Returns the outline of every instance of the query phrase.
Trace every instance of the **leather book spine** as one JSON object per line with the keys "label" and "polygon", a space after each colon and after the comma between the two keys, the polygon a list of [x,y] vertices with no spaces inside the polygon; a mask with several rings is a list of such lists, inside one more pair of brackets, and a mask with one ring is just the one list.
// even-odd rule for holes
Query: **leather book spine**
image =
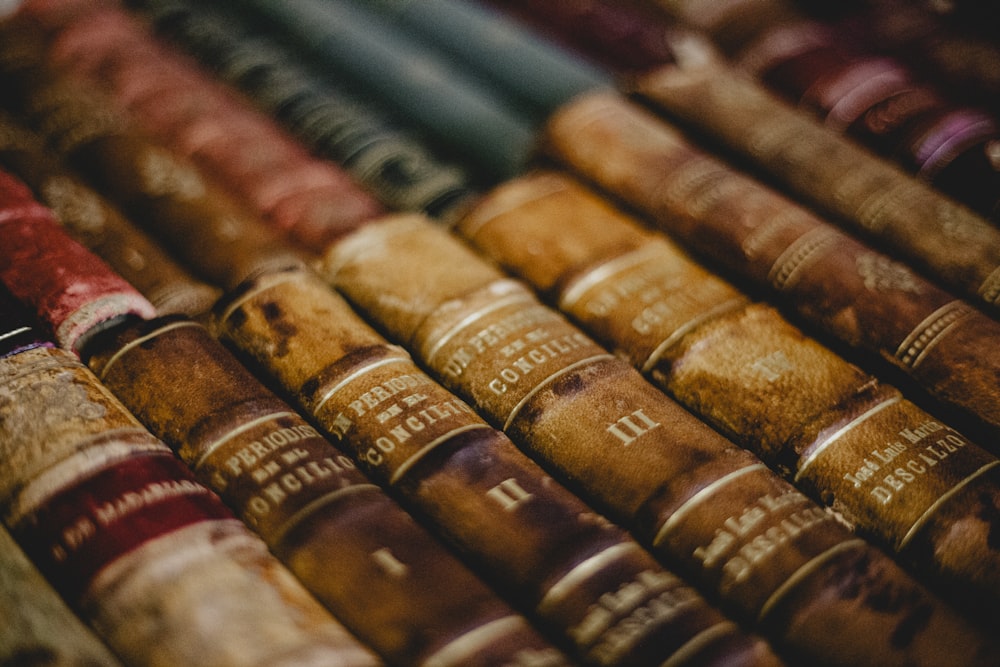
{"label": "leather book spine", "polygon": [[361,639],[393,664],[465,665],[473,653],[481,664],[566,665],[559,652],[384,492],[359,471],[351,458],[336,448],[286,403],[268,390],[197,322],[175,316],[133,324],[106,332],[88,346],[88,363],[98,376],[152,432],[166,441],[210,488],[216,491],[265,542],[316,598]]}
{"label": "leather book spine", "polygon": [[38,136],[6,114],[0,114],[0,164],[30,187],[37,200],[51,210],[55,217],[73,238],[110,265],[115,272],[145,296],[160,315],[182,313],[197,317],[208,312],[220,294],[219,290],[196,279],[177,263],[150,237],[140,230],[115,207],[49,154]]}
{"label": "leather book spine", "polygon": [[77,349],[87,335],[98,328],[126,317],[149,317],[155,315],[155,309],[138,291],[110,269],[105,263],[67,235],[48,208],[39,203],[26,185],[6,172],[0,171],[0,230],[4,236],[0,248],[0,278],[15,296],[36,309],[36,315],[45,323],[60,345],[70,350]]}
{"label": "leather book spine", "polygon": [[435,152],[397,129],[389,114],[364,98],[318,76],[302,63],[292,50],[269,33],[254,29],[243,14],[186,0],[144,0],[132,3],[153,23],[160,35],[177,44],[212,69],[213,73],[242,91],[261,108],[273,116],[316,153],[339,163],[391,210],[419,210],[435,216],[447,216],[472,196],[471,176],[455,166],[440,161]]}
{"label": "leather book spine", "polygon": [[1000,300],[1000,230],[985,219],[828,128],[774,96],[753,79],[711,59],[702,62],[692,58],[676,65],[669,65],[644,76],[635,84],[636,92],[665,115],[721,144],[806,202],[859,235],[885,247],[937,281],[996,313]]}
{"label": "leather book spine", "polygon": [[226,289],[253,275],[290,266],[304,266],[309,253],[293,246],[189,161],[144,136],[96,90],[71,81],[47,67],[44,41],[27,21],[10,21],[3,29],[2,79],[9,92],[2,102],[26,124],[42,136],[47,146],[88,180],[93,188],[114,202],[131,219],[170,249],[200,278]]}
{"label": "leather book spine", "polygon": [[0,629],[0,660],[10,665],[50,664],[65,667],[120,667],[121,663],[101,641],[75,615],[30,562],[5,528],[0,525],[0,612],[5,620]]}
{"label": "leather book spine", "polygon": [[[988,536],[1000,521],[996,461],[945,424],[801,332],[768,305],[750,302],[736,288],[704,269],[660,235],[645,229],[570,177],[554,173],[541,173],[510,182],[487,196],[459,225],[459,232],[493,260],[546,295],[586,331],[621,356],[693,412],[785,474],[919,572],[923,580],[961,606],[986,614],[1000,614],[1000,585]],[[539,264],[524,248],[543,253],[548,261]]]}
{"label": "leather book spine", "polygon": [[763,642],[747,635],[708,603],[689,584],[665,569],[623,531],[595,513],[518,450],[503,434],[489,426],[466,404],[428,377],[399,346],[391,345],[353,313],[345,301],[314,274],[292,273],[261,277],[219,305],[217,325],[221,336],[276,381],[327,434],[349,450],[362,468],[430,523],[486,576],[555,633],[589,665],[659,665],[674,659],[678,664],[725,664],[739,657],[753,664],[772,664],[778,661]]}
{"label": "leather book spine", "polygon": [[[680,563],[684,572],[789,656],[832,664],[921,662],[947,664],[952,631],[959,631],[954,614],[883,554],[852,534],[832,512],[814,503],[751,455],[693,416],[553,310],[542,305],[525,286],[508,278],[446,231],[423,218],[410,216],[373,223],[340,241],[324,257],[323,274],[367,318],[411,350],[440,381],[471,403],[523,448],[588,501],[637,535],[667,562]],[[931,622],[902,646],[890,638],[898,623],[918,610],[936,608]],[[871,602],[883,592],[904,589],[923,600],[916,607],[887,609]],[[545,264],[543,247],[527,243],[524,247],[538,264]],[[846,645],[842,634],[829,632],[832,623],[855,640]],[[856,594],[839,597],[848,588]]]}
{"label": "leather book spine", "polygon": [[[1000,109],[1000,42],[974,27],[963,29],[928,7],[932,3],[911,3],[906,0],[879,0],[848,11],[835,13],[833,29],[854,39],[862,40],[866,48],[876,53],[889,53],[911,66],[955,100]],[[987,22],[980,26],[989,30]]]}
{"label": "leather book spine", "polygon": [[[0,616],[5,620],[0,626],[0,664],[18,665],[47,664],[69,667],[120,667],[121,663],[69,607],[29,559],[4,526],[0,524]],[[33,326],[34,315],[5,288],[0,287],[0,320],[6,324],[0,332],[0,360],[37,347],[53,347],[43,333]]]}
{"label": "leather book spine", "polygon": [[[853,21],[836,20],[836,14],[849,14],[852,8],[839,8],[826,16],[814,6],[802,7],[780,2],[745,3],[752,14],[768,20],[753,20],[738,10],[736,3],[727,3],[708,24],[700,9],[672,3],[675,13],[659,11],[651,3],[638,7],[612,1],[548,3],[526,0],[493,3],[516,8],[543,32],[552,33],[592,58],[627,75],[641,75],[643,71],[621,65],[622,55],[639,52],[644,71],[684,58],[695,39],[705,43],[712,39],[726,44],[735,66],[836,133],[845,135],[993,221],[999,213],[997,191],[1000,175],[994,155],[1000,128],[989,110],[964,104],[925,81],[903,59],[890,54],[884,42],[875,50],[863,34],[875,29],[874,22],[891,31],[894,18],[902,32],[919,31],[911,17],[920,10],[911,11],[905,19],[906,7],[883,8],[883,22],[855,7]],[[729,11],[742,22],[741,46],[732,52],[733,44],[711,26]],[[621,43],[622,26],[640,19],[659,39]],[[947,58],[961,47],[935,30],[925,51]],[[979,53],[984,71],[997,68],[988,63],[987,51]],[[603,32],[587,28],[598,20],[606,23]]]}
{"label": "leather book spine", "polygon": [[871,54],[857,47],[857,41],[829,23],[814,21],[804,17],[764,29],[737,56],[738,67],[763,83],[771,91],[820,120],[824,126],[849,137],[994,222],[1000,214],[1000,172],[992,155],[1000,134],[1000,127],[992,111],[955,102],[920,77],[896,57]]}
{"label": "leather book spine", "polygon": [[48,30],[49,62],[74,78],[105,91],[116,105],[154,138],[194,162],[239,197],[250,203],[268,223],[307,248],[321,248],[365,221],[382,213],[382,207],[335,164],[311,156],[305,147],[228,86],[214,80],[191,59],[158,40],[137,18],[116,7],[98,8],[62,26],[46,9],[29,2],[23,10],[43,22]]}
{"label": "leather book spine", "polygon": [[491,0],[490,4],[497,6],[540,32],[544,38],[552,39],[617,73],[626,75],[644,71],[673,61],[674,57],[670,34],[677,22],[664,19],[662,13],[648,3],[611,0],[567,0],[557,3],[540,0]]}
{"label": "leather book spine", "polygon": [[410,126],[417,128],[448,153],[462,155],[467,164],[475,165],[478,178],[491,183],[518,174],[533,153],[536,134],[536,121],[486,77],[442,55],[436,47],[419,39],[363,6],[351,4],[307,0],[281,5],[255,0],[239,0],[225,3],[226,7],[274,27],[309,62],[322,68],[326,77],[351,82]]}
{"label": "leather book spine", "polygon": [[614,97],[596,95],[558,113],[548,128],[547,149],[577,173],[642,211],[659,228],[711,261],[721,272],[747,280],[823,332],[867,354],[877,355],[900,370],[947,408],[958,412],[971,431],[990,433],[984,444],[1000,433],[999,359],[988,353],[998,335],[998,322],[964,301],[939,288],[893,258],[861,243],[817,216],[690,144],[680,133],[641,108]]}
{"label": "leather book spine", "polygon": [[[51,346],[34,346],[0,358],[0,513],[21,547],[71,607],[90,623],[114,652],[130,665],[207,664],[236,667],[318,664],[376,665],[375,657],[327,613],[215,496],[196,480],[165,444],[150,434],[71,352]],[[15,331],[22,323],[5,321],[5,329]]]}

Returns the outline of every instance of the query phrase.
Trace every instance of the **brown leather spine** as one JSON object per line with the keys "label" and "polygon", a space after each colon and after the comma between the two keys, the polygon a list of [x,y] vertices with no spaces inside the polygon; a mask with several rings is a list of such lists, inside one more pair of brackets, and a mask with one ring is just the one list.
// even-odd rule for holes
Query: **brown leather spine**
{"label": "brown leather spine", "polygon": [[79,171],[95,189],[118,205],[126,215],[182,259],[190,269],[207,282],[229,288],[252,275],[291,266],[304,266],[309,255],[285,241],[272,229],[190,162],[142,135],[93,88],[77,85],[46,67],[44,43],[30,26],[11,20],[3,27],[0,54],[0,76],[6,91],[2,103],[42,136],[48,147]]}
{"label": "brown leather spine", "polygon": [[1000,230],[996,226],[889,163],[877,157],[775,97],[749,77],[711,60],[666,66],[643,77],[635,86],[640,95],[670,117],[718,142],[798,196],[852,230],[890,249],[936,280],[997,314],[1000,303]]}
{"label": "brown leather spine", "polygon": [[433,525],[485,574],[549,627],[591,665],[659,665],[671,659],[680,664],[724,664],[737,658],[757,665],[778,662],[761,640],[749,637],[708,604],[690,585],[667,571],[625,533],[602,518],[557,483],[467,405],[423,373],[403,349],[390,344],[353,313],[345,301],[312,273],[264,275],[219,305],[219,333],[269,373],[326,432],[352,453],[360,466]]}
{"label": "brown leather spine", "polygon": [[[749,303],[737,289],[698,265],[667,239],[651,232],[566,175],[541,172],[494,190],[459,226],[460,233],[494,261],[548,295],[567,315],[698,415],[772,465],[913,566],[945,594],[977,611],[1000,612],[999,554],[990,546],[989,534],[1000,521],[993,457],[867,374],[803,334],[769,305]],[[542,268],[523,249],[543,251],[547,259]]]}
{"label": "brown leather spine", "polygon": [[1000,433],[1000,359],[991,352],[1000,333],[1000,324],[971,305],[937,287],[892,258],[858,242],[820,218],[695,147],[679,133],[648,112],[615,96],[592,96],[560,111],[548,127],[548,148],[575,171],[648,215],[653,224],[700,254],[711,258],[719,269],[753,284],[794,309],[799,316],[847,344],[879,355],[906,374],[971,426],[969,430],[990,433],[984,444]]}
{"label": "brown leather spine", "polygon": [[39,568],[125,662],[143,666],[205,664],[236,667],[316,664],[375,665],[378,661],[326,612],[267,550],[264,544],[235,518],[214,494],[195,480],[167,446],[150,434],[71,352],[42,346],[0,359],[0,505],[5,523]]}
{"label": "brown leather spine", "polygon": [[[508,278],[443,229],[416,215],[369,224],[334,246],[324,258],[323,273],[367,317],[416,354],[445,385],[474,404],[517,443],[586,498],[636,534],[666,561],[680,563],[691,577],[792,656],[825,664],[905,664],[909,661],[946,664],[955,617],[879,551],[852,535],[831,512],[818,506],[773,473],[761,461],[725,439],[643,379],[629,364],[606,352],[556,312],[541,305],[526,287]],[[938,608],[929,624],[901,645],[889,637],[901,619],[912,618],[917,608],[881,608],[873,599],[898,586],[923,599],[920,609]],[[548,264],[545,246],[528,242],[519,248],[535,265]],[[857,640],[848,645],[829,627],[844,622],[840,629]]]}
{"label": "brown leather spine", "polygon": [[286,403],[270,392],[201,326],[186,318],[161,318],[108,332],[90,346],[89,366],[143,423],[175,449],[184,461],[253,528],[314,596],[370,646],[394,664],[414,664],[437,660],[434,664],[465,665],[474,651],[476,664],[563,665],[559,652],[386,494],[359,471],[351,458],[335,448]]}
{"label": "brown leather spine", "polygon": [[196,316],[207,313],[220,294],[219,290],[196,279],[175,261],[151,238],[126,219],[119,210],[46,152],[39,136],[5,114],[0,116],[0,164],[29,185],[40,202],[52,210],[58,220],[74,238],[103,259],[123,278],[145,296],[161,315],[180,313]]}

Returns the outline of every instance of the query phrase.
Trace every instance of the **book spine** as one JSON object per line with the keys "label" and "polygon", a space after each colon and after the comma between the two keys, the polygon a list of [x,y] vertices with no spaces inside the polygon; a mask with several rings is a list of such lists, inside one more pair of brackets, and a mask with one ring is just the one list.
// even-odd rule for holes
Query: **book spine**
{"label": "book spine", "polygon": [[669,659],[681,664],[725,664],[739,656],[755,664],[771,664],[777,660],[760,640],[749,637],[712,607],[686,582],[666,570],[622,531],[602,518],[556,482],[464,403],[421,371],[403,349],[389,344],[352,312],[346,302],[312,273],[262,276],[219,306],[217,325],[222,336],[270,375],[327,434],[348,450],[371,477],[400,496],[485,573],[536,616],[590,665],[661,664]]}
{"label": "book spine", "polygon": [[677,21],[669,21],[650,3],[623,3],[612,0],[568,0],[558,3],[529,0],[491,0],[490,4],[496,6],[539,31],[543,38],[555,40],[621,75],[632,75],[674,61],[673,42],[670,34],[677,29]]}
{"label": "book spine", "polygon": [[0,629],[0,660],[12,665],[39,664],[43,661],[68,667],[120,667],[120,663],[103,643],[83,625],[29,561],[5,528],[0,527],[0,612],[6,621]]}
{"label": "book spine", "polygon": [[997,195],[1000,173],[990,155],[1000,135],[1000,129],[993,114],[986,109],[956,104],[932,86],[918,80],[913,72],[897,59],[887,56],[875,56],[849,46],[851,38],[830,24],[801,19],[763,30],[737,57],[738,66],[797,107],[820,119],[824,126],[851,137],[984,216],[994,219],[1000,214],[1000,200]]}
{"label": "book spine", "polygon": [[27,21],[8,21],[3,34],[0,74],[9,93],[2,101],[30,127],[40,134],[49,148],[87,178],[90,185],[117,204],[127,216],[180,255],[197,276],[221,287],[230,287],[255,274],[291,266],[304,266],[309,254],[293,246],[190,162],[143,136],[94,88],[75,84],[47,68],[44,41]]}
{"label": "book spine", "polygon": [[863,41],[867,49],[882,53],[889,53],[912,66],[955,99],[1000,109],[1000,44],[983,31],[968,26],[964,29],[926,7],[903,0],[880,0],[844,13],[835,13],[834,26],[837,31]]}
{"label": "book spine", "polygon": [[455,166],[441,162],[434,152],[396,129],[386,113],[360,97],[321,78],[301,63],[290,49],[269,34],[252,29],[244,15],[184,0],[145,0],[134,2],[164,36],[181,46],[211,68],[214,74],[243,91],[260,107],[281,121],[291,132],[318,154],[339,163],[392,210],[420,210],[444,218],[472,196],[470,175]]}
{"label": "book spine", "polygon": [[519,173],[533,153],[537,124],[486,78],[442,57],[433,45],[422,42],[366,8],[349,4],[307,0],[282,5],[254,0],[237,0],[225,6],[271,24],[297,47],[302,55],[323,66],[328,76],[336,74],[353,83],[442,146],[444,150],[463,156],[469,164],[474,164],[484,180],[495,182]]}
{"label": "book spine", "polygon": [[996,391],[999,363],[989,352],[998,334],[996,321],[921,277],[900,262],[857,241],[815,215],[695,147],[677,131],[639,107],[609,95],[586,99],[554,116],[548,130],[547,149],[575,171],[644,212],[661,229],[710,259],[723,271],[747,280],[795,309],[800,317],[855,348],[882,356],[947,407],[955,409],[979,431],[996,435],[1000,426],[1000,396]]}
{"label": "book spine", "polygon": [[[833,512],[818,506],[750,454],[725,439],[643,379],[631,366],[605,351],[556,312],[543,306],[526,287],[509,279],[449,233],[420,217],[404,217],[367,225],[333,247],[324,258],[323,273],[371,321],[411,349],[442,383],[475,405],[540,462],[652,547],[665,561],[674,562],[780,648],[800,660],[819,659],[829,664],[922,662],[946,664],[955,618],[882,553],[851,534]],[[936,608],[940,628],[923,627],[927,635],[904,648],[892,644],[892,627],[916,609],[879,609],[857,598],[822,592],[828,585],[833,590],[907,590]],[[841,635],[827,632],[832,621],[857,640],[845,647]]]}
{"label": "book spine", "polygon": [[765,91],[757,82],[716,62],[664,67],[642,78],[635,86],[638,94],[669,116],[717,141],[805,200],[863,236],[876,240],[942,283],[996,313],[1000,300],[1000,229],[916,179],[851,142]]}
{"label": "book spine", "polygon": [[[742,21],[741,47],[731,54],[743,70],[799,107],[821,118],[824,125],[839,134],[845,134],[990,219],[999,214],[997,193],[1000,177],[992,154],[1000,129],[988,110],[955,103],[921,80],[897,57],[871,54],[858,32],[831,19],[815,20],[798,6],[780,2],[745,3],[751,15],[765,16],[767,21],[751,20],[730,3],[724,5]],[[513,5],[546,30],[553,31],[585,53],[613,66],[617,55],[629,49],[644,51],[649,69],[657,58],[662,65],[685,57],[692,34],[682,36],[681,29],[707,28],[702,8],[674,3],[674,13],[657,15],[647,6],[637,8],[604,0],[594,3],[568,2],[551,9],[551,3],[511,0],[495,4]],[[660,43],[646,42],[626,46],[619,43],[617,24],[636,20],[642,12],[650,29],[660,30]],[[588,18],[613,17],[615,28],[599,32],[579,33],[578,26]],[[719,17],[707,21],[709,27],[698,35],[703,41],[714,37],[723,43],[730,40],[713,27]],[[908,29],[915,28],[912,21],[893,16]],[[940,42],[928,52],[947,52]],[[855,21],[870,26],[862,17]]]}
{"label": "book spine", "polygon": [[39,8],[29,2],[23,10],[40,19],[48,31],[49,62],[59,69],[108,93],[115,104],[153,137],[199,165],[238,196],[248,201],[268,222],[307,248],[320,248],[370,218],[382,213],[382,207],[344,172],[330,162],[311,157],[305,148],[233,91],[211,79],[189,59],[159,43],[146,27],[122,9],[95,7],[89,14],[77,16],[68,24],[59,24],[50,8]]}
{"label": "book spine", "polygon": [[[120,663],[110,651],[81,621],[29,560],[4,526],[0,525],[0,614],[6,620],[0,627],[0,663],[13,665],[46,663],[77,667],[91,666],[119,667]],[[32,324],[34,315],[5,288],[0,288],[0,320],[6,324],[0,339],[0,358],[11,356],[32,348],[52,346]]]}
{"label": "book spine", "polygon": [[712,0],[655,0],[646,3],[661,10],[674,21],[682,22],[709,35],[728,57],[733,57],[768,26],[786,22],[798,16],[798,10],[795,5],[784,0],[727,0],[723,3]]}
{"label": "book spine", "polygon": [[[34,305],[38,316],[47,325],[59,344],[69,349],[76,349],[90,332],[124,317],[146,317],[155,315],[155,309],[141,294],[84,247],[68,238],[50,210],[36,200],[26,185],[6,172],[0,171],[0,208],[4,213],[0,220],[4,241],[0,257],[0,278],[17,298]],[[59,271],[47,270],[52,266],[73,268]]]}
{"label": "book spine", "polygon": [[[122,659],[130,665],[209,664],[232,667],[318,664],[375,665],[375,657],[325,611],[208,489],[198,483],[166,445],[151,435],[70,351],[43,344],[0,356],[0,510],[5,524],[34,563],[71,606],[78,610]],[[26,323],[4,319],[6,333],[21,330]]]}
{"label": "book spine", "polygon": [[395,664],[464,664],[470,653],[485,664],[567,665],[557,650],[358,469],[351,458],[338,450],[287,404],[262,386],[205,328],[186,318],[172,317],[138,323],[107,332],[88,347],[88,363],[98,376],[153,433],[163,438],[197,474],[252,527],[316,598],[368,645]]}
{"label": "book spine", "polygon": [[[876,380],[807,337],[765,304],[752,304],[732,286],[693,262],[676,246],[639,225],[569,177],[548,172],[511,182],[487,196],[460,224],[459,232],[490,258],[533,285],[590,334],[624,358],[696,414],[786,474],[818,500],[822,500],[913,567],[942,594],[971,609],[1000,613],[1000,582],[989,562],[996,558],[988,537],[994,525],[1000,525],[996,487],[996,462],[962,436]],[[543,266],[523,249],[545,254]]]}
{"label": "book spine", "polygon": [[421,2],[406,0],[378,0],[374,2],[347,0],[347,4],[360,6],[380,15],[409,35],[430,43],[459,60],[470,70],[483,72],[489,80],[509,89],[521,91],[518,102],[540,122],[555,108],[584,93],[596,89],[613,89],[615,81],[609,72],[547,41],[538,39],[509,17],[485,4],[450,0],[432,0]]}
{"label": "book spine", "polygon": [[220,294],[219,290],[196,279],[180,266],[151,238],[139,230],[112,205],[46,152],[40,138],[8,115],[0,113],[0,164],[30,187],[38,201],[48,207],[59,222],[79,242],[110,265],[118,275],[146,297],[160,315],[179,313],[200,316],[208,312]]}

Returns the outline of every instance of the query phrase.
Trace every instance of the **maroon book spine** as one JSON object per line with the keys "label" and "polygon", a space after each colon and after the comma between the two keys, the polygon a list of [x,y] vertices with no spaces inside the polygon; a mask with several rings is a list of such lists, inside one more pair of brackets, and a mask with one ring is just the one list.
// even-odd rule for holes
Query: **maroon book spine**
{"label": "maroon book spine", "polygon": [[315,158],[299,143],[232,89],[209,77],[196,62],[159,41],[140,21],[119,8],[97,8],[62,25],[44,7],[30,15],[49,21],[49,62],[87,84],[101,88],[148,133],[195,162],[232,191],[249,202],[270,223],[307,248],[320,248],[383,211],[381,205],[332,162]]}
{"label": "maroon book spine", "polygon": [[126,282],[105,263],[67,235],[50,210],[37,201],[27,186],[6,172],[0,171],[0,206],[3,212],[0,222],[3,243],[0,247],[0,278],[19,299],[34,306],[38,315],[52,331],[59,344],[69,349],[77,349],[85,336],[96,328],[124,317],[152,317],[156,310],[136,289]]}
{"label": "maroon book spine", "polygon": [[59,75],[46,64],[47,54],[44,39],[28,20],[11,21],[2,26],[3,38],[0,53],[0,76],[9,94],[2,100],[23,122],[42,136],[48,148],[88,180],[91,186],[118,205],[126,215],[168,248],[199,278],[221,287],[232,287],[250,276],[292,266],[306,266],[311,251],[294,245],[189,160],[144,135],[97,90]]}

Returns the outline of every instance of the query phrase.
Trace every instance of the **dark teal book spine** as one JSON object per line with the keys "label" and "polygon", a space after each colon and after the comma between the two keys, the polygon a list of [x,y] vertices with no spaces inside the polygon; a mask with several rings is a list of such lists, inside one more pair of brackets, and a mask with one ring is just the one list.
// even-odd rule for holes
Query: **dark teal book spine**
{"label": "dark teal book spine", "polygon": [[494,89],[488,82],[454,59],[444,58],[435,47],[421,42],[378,15],[346,3],[306,0],[289,3],[275,3],[264,0],[238,0],[225,4],[270,22],[274,30],[288,35],[306,57],[334,77],[340,77],[362,87],[448,149],[465,156],[494,178],[500,180],[518,174],[532,154],[536,133],[535,125],[524,111],[513,107],[503,91]]}
{"label": "dark teal book spine", "polygon": [[242,91],[259,107],[273,116],[317,154],[338,163],[390,209],[422,211],[436,217],[444,217],[475,195],[475,179],[466,169],[439,157],[439,152],[409,135],[389,113],[357,90],[349,90],[343,81],[327,81],[273,34],[249,24],[245,15],[189,0],[132,0],[130,5],[144,14],[163,38],[167,38],[197,58],[220,78]]}

